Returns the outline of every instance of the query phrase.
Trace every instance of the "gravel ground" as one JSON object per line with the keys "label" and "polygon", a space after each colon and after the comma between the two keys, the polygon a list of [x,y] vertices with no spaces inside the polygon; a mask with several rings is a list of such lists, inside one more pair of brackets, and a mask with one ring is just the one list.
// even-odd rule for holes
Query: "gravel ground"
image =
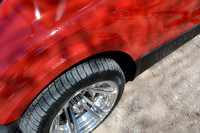
{"label": "gravel ground", "polygon": [[133,81],[126,84],[125,90],[121,100],[118,105],[110,116],[106,119],[104,123],[95,130],[94,133],[200,133],[200,66],[200,36],[198,36],[183,46],[143,73],[139,76]]}

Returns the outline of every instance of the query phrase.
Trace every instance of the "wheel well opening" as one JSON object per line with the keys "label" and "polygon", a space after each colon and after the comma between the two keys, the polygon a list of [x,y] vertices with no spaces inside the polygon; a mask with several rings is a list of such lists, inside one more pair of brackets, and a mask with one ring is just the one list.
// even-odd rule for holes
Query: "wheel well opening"
{"label": "wheel well opening", "polygon": [[97,54],[85,59],[77,64],[81,63],[80,64],[86,61],[87,61],[98,58],[110,58],[116,61],[123,71],[125,75],[126,81],[126,82],[131,81],[135,78],[136,66],[135,62],[134,61],[131,57],[131,56],[125,53],[117,51],[112,51],[108,52],[105,52]]}

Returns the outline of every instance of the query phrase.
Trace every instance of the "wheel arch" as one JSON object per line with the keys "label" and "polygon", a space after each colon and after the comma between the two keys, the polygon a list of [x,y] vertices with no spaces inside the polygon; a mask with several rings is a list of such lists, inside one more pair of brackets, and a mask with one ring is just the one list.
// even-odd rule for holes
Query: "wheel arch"
{"label": "wheel arch", "polygon": [[99,58],[109,58],[115,60],[120,67],[124,73],[125,74],[126,82],[131,81],[135,78],[136,68],[136,64],[135,62],[129,54],[119,51],[106,51],[108,52],[104,52],[97,54],[93,55],[83,60],[82,60],[76,64],[69,68],[73,68],[71,67],[77,66],[77,65],[87,61]]}

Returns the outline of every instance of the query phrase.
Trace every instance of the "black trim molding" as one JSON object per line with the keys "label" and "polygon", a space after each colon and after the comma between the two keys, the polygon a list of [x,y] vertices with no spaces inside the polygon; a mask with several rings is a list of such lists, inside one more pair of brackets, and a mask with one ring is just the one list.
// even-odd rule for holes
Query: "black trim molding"
{"label": "black trim molding", "polygon": [[136,62],[136,76],[137,76],[143,72],[147,69],[152,66],[159,61],[174,51],[187,42],[199,34],[200,34],[200,22],[199,24],[195,26],[189,30],[180,35],[166,43],[155,49],[139,58]]}

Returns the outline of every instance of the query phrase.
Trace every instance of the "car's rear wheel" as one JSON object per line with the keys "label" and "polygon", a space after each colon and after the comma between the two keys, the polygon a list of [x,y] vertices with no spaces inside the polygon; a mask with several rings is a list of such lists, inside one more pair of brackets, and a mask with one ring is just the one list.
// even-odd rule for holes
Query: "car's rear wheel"
{"label": "car's rear wheel", "polygon": [[111,59],[96,59],[91,61],[81,64],[68,71],[57,78],[47,87],[43,90],[31,104],[21,118],[19,125],[22,132],[27,133],[31,132],[32,133],[69,133],[90,132],[100,125],[105,118],[109,115],[116,105],[121,97],[123,91],[125,80],[123,72],[115,61]]}

